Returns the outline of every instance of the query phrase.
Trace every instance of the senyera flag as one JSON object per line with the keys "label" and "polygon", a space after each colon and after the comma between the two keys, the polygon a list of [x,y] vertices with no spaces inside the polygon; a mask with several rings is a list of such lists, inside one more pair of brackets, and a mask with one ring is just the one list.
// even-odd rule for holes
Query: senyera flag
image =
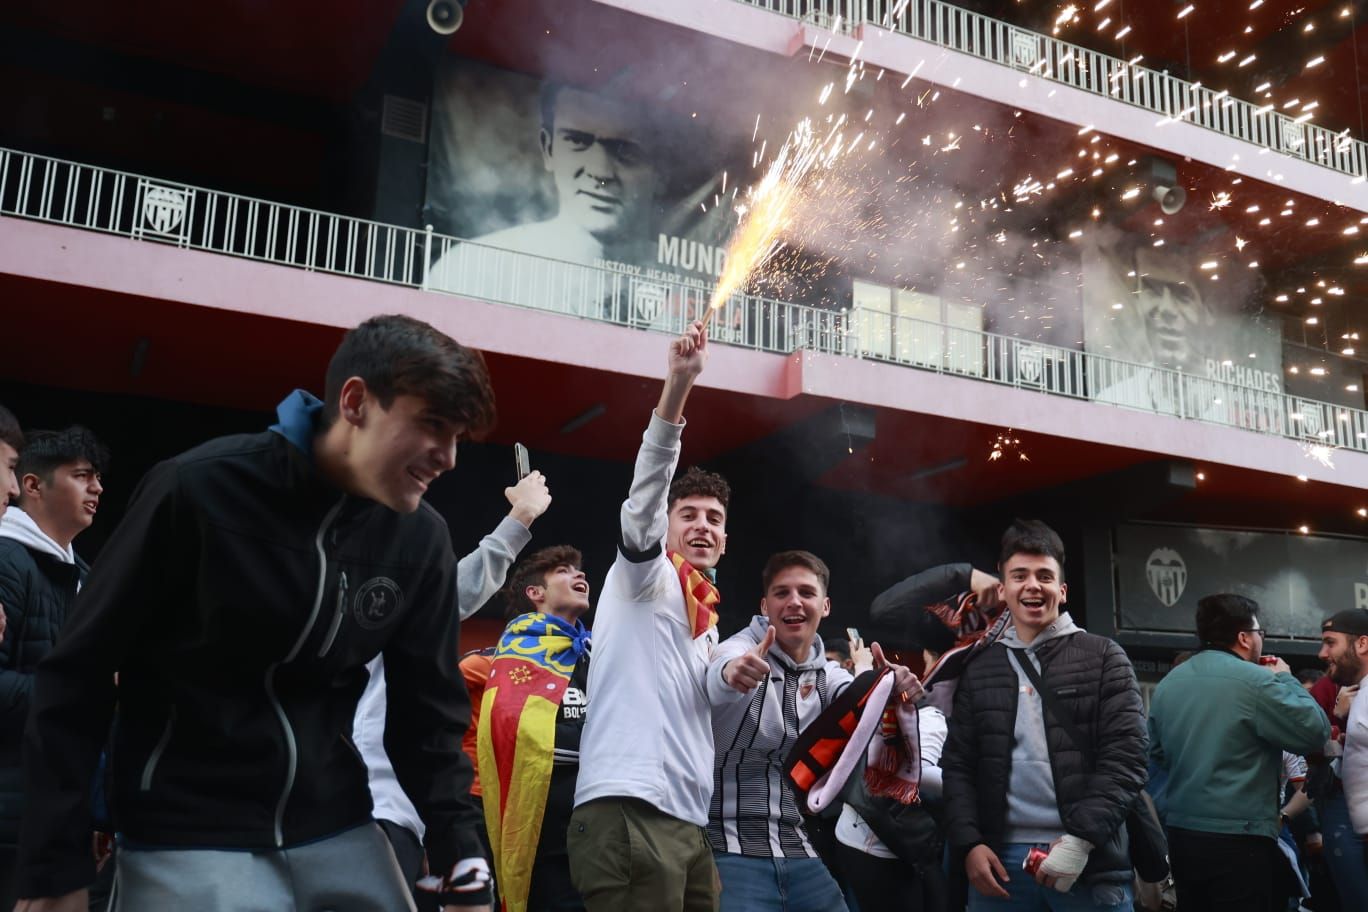
{"label": "senyera flag", "polygon": [[518,616],[506,627],[496,650],[482,703],[478,737],[478,750],[485,814],[503,909],[507,912],[525,912],[553,767],[557,715],[568,682],[591,637],[580,621],[573,624],[551,615],[535,613]]}

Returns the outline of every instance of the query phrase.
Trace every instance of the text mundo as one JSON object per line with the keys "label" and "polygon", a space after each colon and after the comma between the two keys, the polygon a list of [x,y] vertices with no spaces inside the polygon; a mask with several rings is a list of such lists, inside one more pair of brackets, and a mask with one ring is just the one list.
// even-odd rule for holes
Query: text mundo
{"label": "text mundo", "polygon": [[712,246],[688,239],[661,233],[658,237],[657,260],[662,266],[707,274],[719,278],[725,269],[726,255],[724,248]]}

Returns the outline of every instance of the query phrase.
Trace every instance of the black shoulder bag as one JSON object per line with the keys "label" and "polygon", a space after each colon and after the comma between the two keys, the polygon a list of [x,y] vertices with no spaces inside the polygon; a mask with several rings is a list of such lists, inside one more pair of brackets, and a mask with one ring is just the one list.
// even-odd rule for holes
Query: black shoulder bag
{"label": "black shoulder bag", "polygon": [[[1140,880],[1151,883],[1163,882],[1169,875],[1170,870],[1166,835],[1151,797],[1142,789],[1125,820],[1132,864]],[[1062,711],[1052,690],[1046,687],[1036,667],[1024,650],[1012,649],[1018,663],[1040,696],[1045,711],[1050,714],[1079,749],[1091,758],[1087,741],[1071,720]]]}

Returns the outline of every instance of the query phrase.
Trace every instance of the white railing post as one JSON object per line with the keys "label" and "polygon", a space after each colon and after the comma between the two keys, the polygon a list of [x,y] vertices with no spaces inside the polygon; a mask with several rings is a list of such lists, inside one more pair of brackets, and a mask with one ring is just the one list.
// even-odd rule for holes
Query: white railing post
{"label": "white railing post", "polygon": [[421,268],[421,279],[419,287],[423,290],[430,290],[429,277],[433,231],[433,224],[426,224],[424,230],[424,241]]}

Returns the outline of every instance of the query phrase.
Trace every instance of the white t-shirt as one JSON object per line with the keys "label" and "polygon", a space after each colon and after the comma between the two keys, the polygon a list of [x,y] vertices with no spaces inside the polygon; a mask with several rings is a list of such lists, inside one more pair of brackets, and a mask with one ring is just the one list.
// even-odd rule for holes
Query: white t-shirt
{"label": "white t-shirt", "polygon": [[1368,835],[1368,687],[1362,687],[1352,702],[1346,725],[1344,751],[1340,761],[1340,774],[1354,831],[1361,835]]}
{"label": "white t-shirt", "polygon": [[[940,710],[930,706],[924,706],[918,710],[918,722],[922,767],[921,791],[925,797],[939,797],[941,789],[941,773],[939,762],[948,733],[947,719]],[[859,814],[848,804],[843,806],[835,834],[839,842],[875,857],[892,859],[897,857],[878,837]]]}

